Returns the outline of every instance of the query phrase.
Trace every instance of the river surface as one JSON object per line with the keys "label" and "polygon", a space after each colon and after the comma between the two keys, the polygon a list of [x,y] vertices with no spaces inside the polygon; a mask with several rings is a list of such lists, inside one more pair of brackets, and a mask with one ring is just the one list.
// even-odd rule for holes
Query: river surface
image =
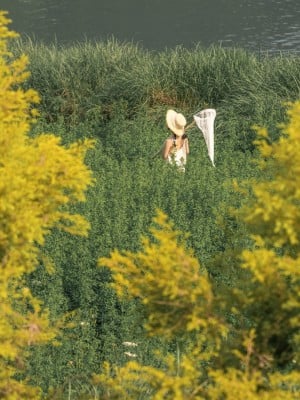
{"label": "river surface", "polygon": [[255,51],[278,52],[295,52],[300,53],[300,0],[139,0],[0,0],[0,9],[7,10],[13,22],[9,27],[21,34],[46,43],[56,42],[60,44],[67,44],[87,40],[104,40],[113,37],[123,42],[133,42],[151,50],[160,50],[181,45],[190,48],[199,43],[206,47],[212,44],[216,44],[225,47],[241,47]]}

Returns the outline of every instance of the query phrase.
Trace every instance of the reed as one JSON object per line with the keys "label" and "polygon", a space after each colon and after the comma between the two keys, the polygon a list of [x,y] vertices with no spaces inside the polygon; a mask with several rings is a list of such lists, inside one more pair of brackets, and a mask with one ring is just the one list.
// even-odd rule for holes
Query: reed
{"label": "reed", "polygon": [[115,102],[126,101],[129,117],[144,104],[151,106],[171,106],[187,110],[192,110],[207,106],[218,108],[229,107],[234,100],[238,110],[255,113],[256,107],[250,105],[257,104],[258,110],[261,103],[274,97],[280,101],[293,100],[299,97],[300,79],[300,56],[260,56],[241,49],[227,49],[215,46],[205,49],[198,45],[191,49],[186,49],[180,46],[159,52],[150,52],[132,43],[122,43],[112,38],[104,42],[83,42],[65,48],[54,44],[49,46],[30,40],[19,42],[14,50],[28,54],[30,61],[31,78],[29,84],[38,90],[42,97],[42,111],[50,121],[55,120],[60,113],[66,121],[75,123],[91,118],[107,119]]}

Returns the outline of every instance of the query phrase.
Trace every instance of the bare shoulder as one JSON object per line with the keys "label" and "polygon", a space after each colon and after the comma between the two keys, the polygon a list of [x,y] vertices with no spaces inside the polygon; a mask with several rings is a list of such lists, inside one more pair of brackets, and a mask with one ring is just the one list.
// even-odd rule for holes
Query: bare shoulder
{"label": "bare shoulder", "polygon": [[165,147],[169,147],[173,145],[173,138],[169,137],[165,139],[164,144]]}
{"label": "bare shoulder", "polygon": [[165,142],[172,143],[173,143],[173,139],[174,141],[173,137],[168,136],[170,137],[166,138]]}
{"label": "bare shoulder", "polygon": [[162,157],[165,159],[167,159],[169,153],[173,145],[173,141],[171,137],[166,138],[162,147]]}

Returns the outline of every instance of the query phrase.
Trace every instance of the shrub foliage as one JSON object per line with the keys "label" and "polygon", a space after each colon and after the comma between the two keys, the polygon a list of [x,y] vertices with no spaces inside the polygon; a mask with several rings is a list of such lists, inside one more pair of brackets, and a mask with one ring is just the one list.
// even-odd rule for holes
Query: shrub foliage
{"label": "shrub foliage", "polygon": [[65,206],[85,199],[85,191],[92,180],[91,172],[85,165],[83,161],[86,150],[91,146],[91,142],[85,141],[65,147],[61,146],[60,141],[55,135],[46,134],[31,139],[28,134],[36,113],[32,105],[38,102],[38,95],[33,89],[23,90],[19,85],[29,76],[26,70],[27,60],[25,56],[15,59],[8,49],[7,42],[16,35],[7,28],[8,20],[4,12],[0,13],[0,148],[0,193],[1,197],[0,210],[0,260],[1,264],[0,287],[0,397],[10,399],[30,398],[38,399],[39,391],[16,379],[15,374],[22,368],[26,347],[54,339],[56,328],[51,326],[47,310],[43,310],[41,302],[33,296],[29,288],[24,282],[24,275],[33,271],[37,265],[40,245],[44,244],[45,237],[55,225],[69,232],[86,235],[89,224],[80,214],[71,214]]}

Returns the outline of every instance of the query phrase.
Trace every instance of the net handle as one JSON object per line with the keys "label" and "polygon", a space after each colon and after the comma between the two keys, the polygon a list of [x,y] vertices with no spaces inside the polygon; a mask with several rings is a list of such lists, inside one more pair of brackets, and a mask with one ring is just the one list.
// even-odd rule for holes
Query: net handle
{"label": "net handle", "polygon": [[196,125],[196,123],[194,119],[190,124],[187,125],[185,129],[186,131],[190,129],[195,125]]}

